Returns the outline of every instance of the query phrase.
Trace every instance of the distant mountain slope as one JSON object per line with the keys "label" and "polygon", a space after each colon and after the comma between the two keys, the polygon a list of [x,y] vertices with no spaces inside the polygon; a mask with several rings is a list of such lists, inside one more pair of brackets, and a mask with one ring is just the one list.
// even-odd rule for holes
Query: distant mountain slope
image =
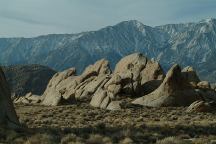
{"label": "distant mountain slope", "polygon": [[78,69],[78,73],[82,71],[85,67],[99,59],[104,58],[108,59],[113,67],[121,57],[136,52],[143,52],[148,58],[153,58],[159,61],[166,70],[174,63],[179,63],[183,66],[192,65],[198,72],[201,78],[212,81],[216,81],[216,66],[214,62],[216,59],[216,19],[207,19],[196,23],[176,24],[171,24],[154,27],[147,26],[135,20],[122,22],[114,26],[111,26],[95,31],[76,34],[68,34],[50,35],[33,38],[4,38],[0,39],[0,63],[8,65],[13,64],[29,64],[36,63],[46,65],[57,70],[62,70],[71,67],[75,67]]}
{"label": "distant mountain slope", "polygon": [[16,65],[18,66],[13,66],[3,67],[3,70],[6,76],[7,81],[8,81],[12,91],[18,95],[24,95],[29,92],[31,92],[34,94],[41,95],[44,91],[49,81],[56,72],[53,70],[47,67],[39,65]]}

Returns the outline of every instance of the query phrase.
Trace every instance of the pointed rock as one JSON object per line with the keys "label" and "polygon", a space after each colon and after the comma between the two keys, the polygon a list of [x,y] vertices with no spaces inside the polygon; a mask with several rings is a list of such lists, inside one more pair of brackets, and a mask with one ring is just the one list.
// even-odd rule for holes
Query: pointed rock
{"label": "pointed rock", "polygon": [[198,99],[197,93],[194,90],[186,79],[184,79],[184,77],[181,72],[181,68],[177,65],[174,65],[168,72],[162,84],[156,90],[149,94],[139,98],[132,102],[133,104],[137,104],[145,106],[155,107],[168,106],[187,106]]}
{"label": "pointed rock", "polygon": [[186,111],[189,112],[210,112],[211,111],[211,107],[207,102],[203,101],[196,101],[194,102],[188,107]]}

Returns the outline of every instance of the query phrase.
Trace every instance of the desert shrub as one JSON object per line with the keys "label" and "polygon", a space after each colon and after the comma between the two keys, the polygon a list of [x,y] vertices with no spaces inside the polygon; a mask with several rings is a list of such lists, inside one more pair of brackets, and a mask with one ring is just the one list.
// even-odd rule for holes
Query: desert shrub
{"label": "desert shrub", "polygon": [[128,137],[127,137],[121,141],[120,140],[120,144],[133,144],[134,143],[132,139]]}
{"label": "desert shrub", "polygon": [[14,130],[10,129],[7,128],[2,126],[2,128],[0,125],[0,142],[5,142],[10,143],[16,139],[23,136],[22,135],[22,134]]}
{"label": "desert shrub", "polygon": [[5,129],[2,128],[0,124],[0,142],[4,141],[6,138]]}
{"label": "desert shrub", "polygon": [[47,134],[43,133],[45,134],[36,134],[27,139],[28,140],[24,143],[27,144],[56,144],[57,142],[55,136]]}
{"label": "desert shrub", "polygon": [[175,137],[168,137],[166,138],[165,138],[156,142],[156,144],[192,144],[190,143],[192,142],[188,141]]}
{"label": "desert shrub", "polygon": [[89,139],[86,141],[86,144],[112,144],[112,140],[110,138],[101,136],[102,135],[96,134],[94,135],[90,135]]}
{"label": "desert shrub", "polygon": [[24,137],[21,137],[14,139],[13,142],[10,143],[19,144],[24,144],[26,142],[26,138]]}
{"label": "desert shrub", "polygon": [[9,142],[12,141],[16,138],[19,137],[19,133],[15,132],[17,131],[12,130],[8,130],[7,132],[6,130],[6,138],[7,136],[6,140]]}
{"label": "desert shrub", "polygon": [[75,134],[71,133],[72,134],[69,134],[65,136],[61,139],[61,144],[82,144],[83,142],[83,141],[79,136],[78,138]]}

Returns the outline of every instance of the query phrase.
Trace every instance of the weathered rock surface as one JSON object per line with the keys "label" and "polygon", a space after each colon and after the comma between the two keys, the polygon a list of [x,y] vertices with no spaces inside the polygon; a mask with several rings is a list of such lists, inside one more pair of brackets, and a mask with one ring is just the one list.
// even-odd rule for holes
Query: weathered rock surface
{"label": "weathered rock surface", "polygon": [[121,108],[120,103],[121,105],[121,101],[114,101],[110,102],[111,103],[107,106],[107,110],[120,110]]}
{"label": "weathered rock surface", "polygon": [[48,85],[43,95],[42,94],[43,99],[42,104],[45,105],[50,105],[54,106],[60,104],[60,103],[62,99],[62,93],[61,88],[63,84],[62,84],[63,82],[65,87],[74,77],[75,73],[75,69],[73,68],[66,70],[62,72],[56,73],[53,77],[48,84]]}
{"label": "weathered rock surface", "polygon": [[95,92],[104,82],[105,81],[107,81],[107,77],[111,74],[111,70],[110,70],[108,61],[107,61],[103,59],[98,61],[93,65],[91,65],[85,69],[85,70],[80,76],[76,76],[75,73],[75,69],[73,68],[64,71],[56,74],[50,81],[48,85],[46,90],[43,95],[44,100],[42,102],[43,105],[57,105],[61,104],[65,102],[74,102],[75,98],[77,100],[83,100],[88,99],[90,100],[92,96]]}
{"label": "weathered rock surface", "polygon": [[88,66],[81,75],[77,76],[74,69],[72,68],[56,74],[50,81],[45,92],[44,91],[42,105],[59,105],[65,102],[72,102],[76,100],[87,101],[94,107],[107,108],[109,104],[113,101],[117,101],[127,96],[134,97],[140,96],[145,93],[149,93],[158,87],[164,78],[164,74],[162,69],[158,63],[153,61],[148,60],[146,57],[139,53],[135,53],[128,56],[119,61],[113,73],[110,70],[108,61],[103,59],[98,61],[93,65]]}
{"label": "weathered rock surface", "polygon": [[216,83],[211,83],[210,86],[211,84],[211,89],[216,91]]}
{"label": "weathered rock surface", "polygon": [[198,83],[197,86],[198,88],[203,89],[211,89],[210,83],[207,81],[202,81]]}
{"label": "weathered rock surface", "polygon": [[0,66],[0,124],[6,125],[10,127],[15,128],[19,127],[19,122],[15,111],[13,105],[11,98],[11,94],[9,86],[7,82],[4,74]]}
{"label": "weathered rock surface", "polygon": [[181,69],[178,65],[174,65],[168,72],[162,84],[156,90],[149,94],[139,98],[134,101],[133,100],[133,104],[137,104],[147,106],[153,107],[168,106],[187,106],[191,104],[193,102],[199,99],[198,95],[194,89],[193,89],[188,80],[184,78],[183,74],[181,73]]}
{"label": "weathered rock surface", "polygon": [[144,93],[148,93],[152,91],[157,88],[160,84],[164,77],[163,71],[159,64],[156,62],[148,60],[146,57],[139,53],[135,53],[125,57],[118,62],[120,63],[117,64],[113,74],[106,84],[96,91],[96,92],[93,96],[91,101],[90,104],[95,107],[106,108],[112,110],[116,110],[120,109],[120,100],[126,98],[127,96],[132,97],[136,97],[141,95]]}
{"label": "weathered rock surface", "polygon": [[122,85],[122,91],[128,94],[135,95],[139,95],[146,90],[146,94],[147,93],[157,88],[160,84],[164,77],[164,73],[162,69],[158,63],[147,59],[147,58],[140,53],[135,53],[130,55],[129,55],[121,59],[117,64],[114,71],[114,75],[117,74],[121,77],[122,81],[121,83]]}
{"label": "weathered rock surface", "polygon": [[212,109],[209,103],[208,103],[204,101],[196,101],[194,102],[188,107],[186,111],[189,112],[210,112]]}
{"label": "weathered rock surface", "polygon": [[20,96],[13,99],[13,103],[18,104],[38,104],[42,101],[42,97],[38,95],[35,95],[30,92],[31,93],[28,93],[24,96]]}

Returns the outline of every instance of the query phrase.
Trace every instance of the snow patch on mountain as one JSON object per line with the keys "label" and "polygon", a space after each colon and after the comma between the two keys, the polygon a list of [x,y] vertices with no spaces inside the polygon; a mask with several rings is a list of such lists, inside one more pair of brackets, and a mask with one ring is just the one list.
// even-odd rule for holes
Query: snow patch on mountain
{"label": "snow patch on mountain", "polygon": [[34,63],[46,65],[58,70],[63,70],[70,67],[76,67],[80,73],[88,65],[94,63],[97,59],[105,58],[110,61],[111,66],[114,66],[120,58],[131,53],[138,52],[145,54],[148,58],[153,58],[159,61],[166,70],[173,64],[178,63],[183,66],[192,65],[199,73],[202,79],[216,81],[216,77],[212,74],[216,72],[216,66],[214,63],[216,60],[216,19],[207,19],[196,23],[169,24],[167,25],[153,27],[147,26],[136,20],[130,21],[125,21],[113,26],[109,26],[96,31],[80,33],[81,34],[56,34],[27,39],[25,38],[12,38],[0,39],[0,63],[9,65],[14,64],[29,64]]}

